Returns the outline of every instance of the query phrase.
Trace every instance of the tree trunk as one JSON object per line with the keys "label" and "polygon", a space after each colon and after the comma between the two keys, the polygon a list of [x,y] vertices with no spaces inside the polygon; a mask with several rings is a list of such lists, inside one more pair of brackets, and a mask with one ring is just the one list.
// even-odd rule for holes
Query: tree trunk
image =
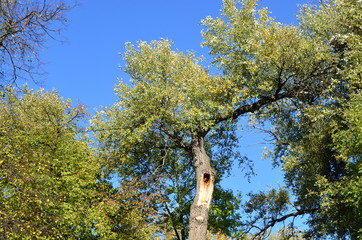
{"label": "tree trunk", "polygon": [[210,164],[210,159],[205,150],[203,137],[200,137],[193,141],[192,151],[194,164],[194,168],[196,173],[196,195],[193,203],[190,210],[189,236],[189,240],[206,240],[209,211],[213,192],[214,188],[214,184],[215,174]]}

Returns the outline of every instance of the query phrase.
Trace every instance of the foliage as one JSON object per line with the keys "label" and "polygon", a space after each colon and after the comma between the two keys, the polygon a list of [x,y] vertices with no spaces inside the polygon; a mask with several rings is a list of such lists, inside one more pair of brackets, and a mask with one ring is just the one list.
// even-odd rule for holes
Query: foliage
{"label": "foliage", "polygon": [[266,193],[261,191],[258,193],[249,193],[250,200],[247,202],[243,208],[243,210],[248,216],[249,220],[245,224],[246,229],[244,230],[247,232],[259,225],[261,226],[265,226],[262,232],[268,229],[278,222],[277,220],[280,215],[285,215],[289,209],[289,205],[290,201],[288,192],[286,190],[279,188],[278,190],[272,189]]}
{"label": "foliage", "polygon": [[109,183],[102,179],[102,163],[89,146],[89,139],[84,135],[79,127],[78,122],[84,120],[86,115],[84,106],[71,107],[71,101],[61,99],[55,92],[45,93],[41,91],[34,92],[25,88],[19,93],[9,88],[2,93],[0,100],[0,166],[1,170],[0,179],[0,216],[2,220],[0,224],[0,238],[5,239],[120,239],[147,239],[149,230],[153,231],[151,225],[147,227],[148,222],[144,220],[145,216],[152,218],[152,213],[148,210],[146,197],[137,191],[137,184],[130,186],[123,185],[118,189],[113,189]]}
{"label": "foliage", "polygon": [[[156,232],[169,238],[186,239],[189,220],[196,219],[188,216],[197,187],[195,183],[200,163],[207,165],[208,174],[215,174],[213,200],[209,215],[204,215],[209,223],[209,239],[250,238],[243,233],[258,229],[253,237],[283,239],[317,238],[361,239],[362,231],[361,165],[362,129],[361,85],[362,71],[362,5],[360,0],[331,0],[303,6],[299,16],[300,26],[286,26],[270,18],[267,8],[259,9],[256,0],[235,1],[224,0],[221,18],[204,19],[203,45],[209,48],[217,74],[211,74],[194,54],[176,51],[168,40],[127,44],[125,72],[131,76],[131,82],[118,82],[115,91],[119,99],[113,106],[103,109],[91,121],[99,149],[91,148],[94,144],[78,125],[86,117],[84,106],[72,107],[70,100],[62,100],[56,93],[35,92],[25,89],[20,93],[8,88],[0,93],[0,218],[0,237],[6,239],[32,238],[44,239],[156,239]],[[16,1],[0,1],[0,49],[2,53],[2,77],[16,80],[21,71],[32,73],[37,53],[50,31],[60,29],[53,23],[64,21],[63,11],[68,9],[64,2]],[[229,172],[235,162],[248,163],[238,151],[237,125],[239,117],[249,117],[254,125],[266,121],[273,125],[271,132],[275,138],[274,161],[285,173],[286,187],[249,194],[249,201],[242,205],[247,218],[241,225],[240,200],[232,191],[222,188],[220,182]],[[295,231],[293,222],[274,236],[270,229],[277,224],[307,214],[310,228],[307,232]],[[120,186],[116,188],[109,182],[113,175],[118,177]],[[195,146],[202,152],[201,162],[195,156]]]}
{"label": "foliage", "polygon": [[233,0],[225,0],[222,17],[216,19],[209,17],[202,23],[208,28],[203,34],[205,41],[202,45],[209,47],[214,60],[214,63],[233,84],[227,92],[236,91],[239,106],[243,104],[268,97],[281,98],[285,95],[289,98],[307,98],[312,95],[316,95],[330,83],[329,75],[334,66],[335,56],[329,52],[330,46],[321,41],[317,41],[311,36],[304,34],[296,26],[286,26],[274,21],[266,8],[256,10],[257,1],[243,1],[240,10]]}
{"label": "foliage", "polygon": [[[336,136],[341,137],[346,128],[349,129],[351,125],[346,125],[339,109],[328,109],[324,111],[320,108],[314,109],[312,108],[305,109],[298,115],[303,116],[292,122],[299,128],[297,132],[291,132],[281,138],[280,133],[278,143],[283,142],[285,149],[280,152],[282,158],[281,160],[288,188],[298,197],[293,204],[301,214],[310,214],[308,222],[311,227],[311,235],[317,237],[324,238],[328,235],[335,235],[339,238],[343,238],[350,235],[355,237],[361,227],[360,204],[358,197],[360,190],[349,191],[343,188],[348,188],[348,182],[353,182],[354,187],[358,188],[359,184],[358,175],[353,169],[357,167],[360,163],[353,161],[354,157],[359,158],[358,154],[351,158],[341,156],[340,148],[336,142]],[[345,190],[354,195],[352,200],[346,195],[342,194]],[[355,113],[355,109],[351,110]],[[349,204],[350,200],[353,204]]]}
{"label": "foliage", "polygon": [[[362,218],[362,196],[361,198],[362,181],[361,177],[362,171],[362,163],[361,159],[362,155],[361,149],[362,139],[361,131],[362,125],[362,97],[361,92],[352,96],[346,110],[343,115],[343,125],[342,130],[338,131],[333,134],[333,139],[336,150],[341,154],[336,157],[345,164],[345,169],[346,173],[339,182],[335,182],[329,187],[323,187],[323,193],[326,197],[322,203],[326,207],[326,211],[329,215],[337,217],[335,208],[339,210],[340,206],[344,206],[352,212],[344,213],[349,225],[345,227],[350,231],[351,236],[356,239],[361,239],[362,233],[362,226],[361,222]],[[339,221],[338,224],[342,224]]]}
{"label": "foliage", "polygon": [[[232,0],[225,0],[221,18],[207,18],[202,22],[207,29],[202,33],[205,40],[203,46],[207,46],[219,73],[214,75],[202,67],[199,59],[192,53],[185,54],[174,50],[171,41],[139,42],[137,46],[127,43],[127,51],[124,55],[127,67],[123,70],[131,76],[131,83],[119,82],[115,90],[119,98],[116,104],[99,112],[92,122],[103,156],[108,162],[108,172],[116,171],[122,180],[134,176],[151,175],[165,183],[163,190],[166,203],[162,206],[178,239],[183,239],[188,228],[183,228],[195,185],[191,180],[195,169],[192,149],[196,141],[201,143],[211,158],[211,164],[220,180],[228,174],[234,160],[243,160],[237,152],[236,124],[239,117],[249,115],[257,121],[269,120],[276,128],[274,135],[276,139],[275,158],[280,161],[286,173],[286,180],[289,188],[297,197],[294,213],[288,214],[290,201],[285,189],[253,195],[248,209],[266,213],[267,215],[252,215],[270,226],[289,217],[310,214],[312,228],[319,224],[313,222],[320,216],[326,220],[321,212],[319,190],[316,184],[320,184],[323,176],[338,182],[345,174],[344,163],[335,157],[331,124],[340,121],[338,114],[333,112],[347,99],[349,94],[359,88],[361,74],[360,7],[357,1],[352,0],[321,2],[320,6],[305,6],[300,15],[300,26],[287,26],[277,22],[270,17],[267,9],[257,9],[257,0],[244,0],[241,5]],[[227,224],[214,223],[213,219],[221,219],[228,202],[238,203],[238,199],[224,190],[218,191],[220,187],[217,183],[213,203],[222,205],[211,208],[210,230],[231,235],[239,221],[237,213],[231,219],[223,218]],[[229,207],[230,214],[239,208]],[[344,11],[352,13],[345,17]],[[312,233],[318,236],[318,229]],[[330,233],[328,229],[320,232]],[[152,183],[147,189],[153,189]],[[266,217],[273,219],[267,222]]]}
{"label": "foliage", "polygon": [[300,28],[303,34],[329,46],[329,51],[333,56],[332,63],[335,67],[329,76],[331,82],[321,93],[311,98],[285,101],[279,105],[279,112],[272,108],[266,109],[257,116],[260,120],[270,119],[274,126],[272,130],[276,145],[273,153],[276,165],[280,164],[285,172],[285,178],[288,190],[296,196],[296,200],[292,203],[297,215],[309,214],[308,223],[311,227],[309,232],[304,236],[324,239],[330,236],[340,239],[360,239],[361,227],[360,182],[358,169],[360,164],[360,150],[350,155],[346,154],[347,150],[359,144],[359,124],[358,119],[360,114],[358,102],[360,92],[362,71],[360,63],[362,46],[361,29],[361,20],[362,6],[358,1],[338,0],[322,3],[318,6],[303,6],[300,17]]}
{"label": "foliage", "polygon": [[[29,1],[1,0],[0,3],[0,43],[1,65],[0,76],[5,83],[14,82],[20,77],[30,76],[38,70],[39,58],[39,50],[43,48],[47,37],[55,38],[55,34],[59,32],[66,21],[65,14],[71,7],[65,1],[61,0],[42,1],[38,0]],[[1,84],[0,86],[4,86],[7,84]]]}
{"label": "foliage", "polygon": [[[223,95],[226,87],[219,77],[211,78],[202,67],[197,64],[198,59],[194,57],[192,53],[186,55],[172,50],[172,43],[166,40],[155,41],[150,44],[141,41],[137,48],[132,45],[128,44],[128,50],[124,57],[127,61],[127,68],[124,70],[132,76],[132,87],[120,82],[115,90],[120,100],[113,106],[102,111],[92,121],[104,157],[110,163],[110,169],[116,169],[121,179],[126,179],[130,176],[138,176],[151,175],[164,183],[162,190],[164,194],[165,202],[159,206],[161,211],[165,212],[166,220],[165,224],[172,228],[166,231],[180,232],[182,239],[186,238],[187,230],[188,214],[192,200],[192,195],[195,189],[193,168],[190,149],[191,140],[194,134],[200,129],[208,129],[210,125],[214,125],[214,120],[204,121],[226,111],[219,102],[227,103],[227,97]],[[237,140],[232,132],[236,124],[220,125],[207,137],[208,151],[214,158],[212,165],[215,169],[220,170],[219,181],[223,178],[223,173],[227,173],[230,168],[232,159],[240,159],[232,151]],[[214,217],[215,227],[219,224],[225,227],[224,231],[233,227],[221,222],[228,220]],[[232,194],[220,191],[219,197],[233,199]],[[226,200],[222,200],[219,206],[223,209],[235,208],[235,206],[225,207]],[[155,187],[150,181],[149,190]]]}
{"label": "foliage", "polygon": [[[91,231],[91,226],[82,227],[84,217],[87,211],[86,203],[95,185],[95,176],[97,169],[97,164],[88,149],[86,142],[76,139],[77,129],[75,123],[85,115],[84,107],[71,108],[69,101],[61,101],[55,93],[31,93],[25,90],[23,96],[18,98],[12,90],[7,90],[1,99],[1,167],[2,171],[1,178],[1,219],[1,233],[4,239],[15,239],[26,236],[34,238],[46,238],[46,236],[63,237],[76,236],[81,229]],[[71,228],[70,222],[74,227],[74,231]]]}
{"label": "foliage", "polygon": [[272,233],[269,238],[271,240],[302,240],[306,238],[303,238],[303,231],[298,230],[293,227],[292,228],[286,227],[284,227],[275,233]]}

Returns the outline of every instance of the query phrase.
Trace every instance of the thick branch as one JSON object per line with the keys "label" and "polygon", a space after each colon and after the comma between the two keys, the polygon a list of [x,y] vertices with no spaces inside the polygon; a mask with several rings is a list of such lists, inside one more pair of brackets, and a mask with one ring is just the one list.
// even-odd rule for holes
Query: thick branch
{"label": "thick branch", "polygon": [[[282,99],[298,97],[305,95],[309,95],[309,91],[305,91],[310,87],[308,84],[295,84],[295,87],[291,89],[284,89],[287,82],[287,80],[281,81],[283,67],[282,65],[278,78],[278,86],[274,94],[272,94],[269,96],[262,96],[257,100],[253,103],[243,105],[237,108],[233,111],[225,115],[216,117],[215,119],[215,126],[221,122],[228,120],[236,120],[240,116],[247,113],[252,113],[259,110],[263,107],[267,105],[278,101]],[[329,74],[334,71],[335,65],[327,67],[320,72],[317,67],[300,82],[308,82],[308,79],[312,79],[319,76],[323,76]],[[319,91],[323,90],[323,86],[319,86]],[[204,133],[206,135],[208,131],[207,129]],[[291,78],[291,76],[287,78],[287,79]]]}
{"label": "thick branch", "polygon": [[218,117],[220,118],[215,119],[217,124],[223,121],[231,119],[231,120],[235,120],[236,119],[240,116],[247,113],[252,113],[259,110],[264,106],[282,99],[292,97],[292,94],[288,93],[280,93],[270,97],[268,96],[262,97],[257,101],[253,103],[245,105],[242,106],[236,109],[232,112],[224,116]]}

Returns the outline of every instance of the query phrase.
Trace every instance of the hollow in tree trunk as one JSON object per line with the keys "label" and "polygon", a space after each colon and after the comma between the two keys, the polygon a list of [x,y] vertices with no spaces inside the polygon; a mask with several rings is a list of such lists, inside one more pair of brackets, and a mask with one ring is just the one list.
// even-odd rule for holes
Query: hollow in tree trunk
{"label": "hollow in tree trunk", "polygon": [[194,164],[194,168],[196,173],[196,194],[192,205],[190,211],[189,236],[189,240],[206,240],[209,211],[213,192],[214,188],[214,184],[215,174],[210,164],[210,159],[205,150],[204,145],[204,140],[201,136],[197,140],[193,141],[192,151]]}

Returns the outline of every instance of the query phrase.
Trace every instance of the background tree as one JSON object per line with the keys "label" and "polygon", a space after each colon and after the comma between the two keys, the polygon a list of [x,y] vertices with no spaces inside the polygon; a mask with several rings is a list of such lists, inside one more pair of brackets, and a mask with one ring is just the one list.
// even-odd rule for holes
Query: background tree
{"label": "background tree", "polygon": [[21,77],[31,77],[34,73],[38,73],[40,61],[39,56],[39,52],[44,46],[45,41],[49,38],[55,38],[56,34],[60,32],[66,21],[65,13],[72,7],[62,0],[52,0],[48,1],[34,0],[29,1],[5,0],[0,0],[0,41],[1,67],[0,71],[1,81],[1,86],[14,82]]}
{"label": "background tree", "polygon": [[[361,151],[347,152],[360,144],[359,132],[356,128],[359,124],[360,112],[359,107],[362,71],[360,63],[362,56],[362,27],[362,5],[357,1],[342,0],[324,2],[319,6],[305,6],[300,14],[302,32],[312,36],[317,40],[328,44],[331,52],[335,57],[336,69],[330,76],[331,83],[325,90],[306,101],[285,101],[282,106],[283,111],[277,111],[270,109],[259,115],[263,121],[267,119],[272,120],[276,147],[273,154],[277,164],[281,164],[285,174],[288,191],[296,196],[296,201],[292,202],[294,212],[279,212],[277,216],[268,220],[264,226],[273,225],[279,220],[307,214],[310,231],[306,236],[324,239],[328,236],[333,236],[339,239],[360,239],[361,233],[361,205],[360,198],[356,195],[356,189],[349,184],[352,184],[359,189],[361,183],[357,178],[361,155]],[[270,201],[271,197],[266,197],[263,201]]]}
{"label": "background tree", "polygon": [[[210,17],[202,22],[208,28],[203,34],[205,41],[203,45],[209,47],[214,60],[213,64],[219,68],[221,74],[212,75],[199,64],[199,60],[192,53],[184,54],[173,50],[170,42],[166,40],[150,43],[140,42],[137,47],[129,44],[125,55],[126,65],[125,72],[131,76],[131,84],[119,83],[116,90],[119,100],[115,105],[100,112],[93,122],[94,126],[102,132],[97,137],[110,161],[118,169],[125,165],[136,166],[130,173],[143,174],[147,172],[158,173],[177,159],[181,159],[180,164],[192,166],[196,177],[194,184],[195,192],[194,200],[190,208],[189,239],[205,239],[211,201],[217,178],[222,177],[227,169],[214,170],[224,164],[221,159],[213,158],[211,151],[218,151],[216,144],[209,141],[209,137],[221,129],[221,133],[228,131],[234,134],[225,135],[221,134],[220,140],[225,139],[226,147],[231,146],[235,143],[232,139],[236,130],[236,123],[240,116],[247,116],[252,113],[259,114],[265,113],[265,109],[281,112],[289,107],[285,104],[291,101],[308,102],[335,82],[332,76],[336,73],[339,62],[339,56],[333,53],[329,44],[314,35],[293,26],[284,26],[270,18],[266,9],[256,10],[256,0],[245,0],[240,7],[234,1],[225,0],[221,18],[214,19]],[[236,155],[232,147],[230,152]],[[225,162],[230,165],[230,158]]]}
{"label": "background tree", "polygon": [[2,92],[0,100],[0,209],[0,239],[21,239],[25,238],[52,239],[148,239],[155,229],[152,228],[152,209],[146,207],[152,197],[144,195],[134,183],[131,187],[123,184],[117,189],[113,188],[106,180],[102,171],[103,165],[90,146],[89,140],[77,123],[84,120],[86,115],[85,108],[81,105],[72,108],[70,101],[61,99],[55,92],[45,93],[41,91],[33,92],[26,89],[19,93],[10,89]]}

